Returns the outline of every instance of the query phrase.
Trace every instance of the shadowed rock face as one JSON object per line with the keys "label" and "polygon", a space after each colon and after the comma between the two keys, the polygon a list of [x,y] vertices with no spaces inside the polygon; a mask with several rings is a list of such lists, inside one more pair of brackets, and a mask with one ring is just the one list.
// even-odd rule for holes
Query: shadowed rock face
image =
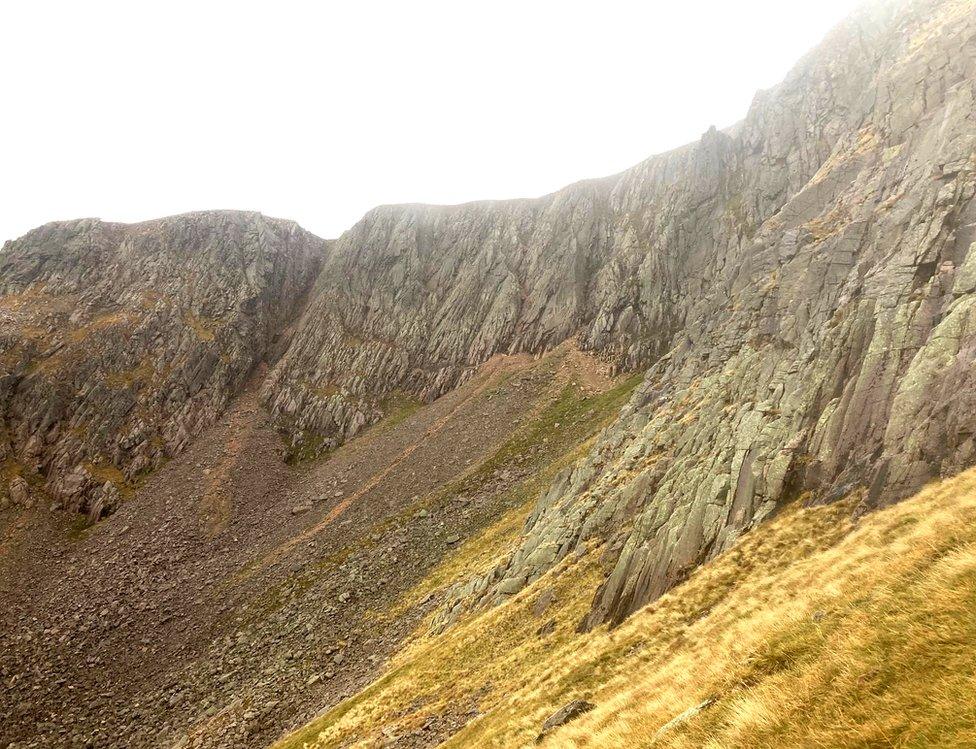
{"label": "shadowed rock face", "polygon": [[[5,246],[0,258],[0,455],[9,475],[24,475],[13,483],[34,482],[62,505],[98,516],[111,510],[143,473],[182,449],[202,428],[213,422],[258,363],[281,353],[281,333],[311,283],[325,249],[324,243],[290,222],[268,219],[257,214],[210,212],[129,225],[86,220],[48,224]],[[31,497],[13,492],[10,499],[31,503]]]}
{"label": "shadowed rock face", "polygon": [[[494,353],[540,352],[570,337],[624,369],[647,370],[645,384],[586,459],[559,478],[535,507],[520,547],[491,574],[457,587],[440,621],[445,623],[466,606],[500,601],[594,538],[606,539],[609,574],[586,624],[615,621],[664,591],[802,490],[828,502],[855,484],[872,488],[866,508],[907,495],[928,479],[974,462],[976,315],[976,112],[975,0],[919,0],[868,5],[836,30],[777,87],[757,96],[744,122],[610,178],[580,183],[541,199],[448,206],[378,207],[329,247],[292,225],[251,215],[211,214],[127,227],[87,222],[46,226],[8,247],[0,261],[6,346],[2,395],[11,455],[41,468],[50,489],[69,504],[92,507],[117,484],[103,467],[115,466],[128,481],[181,446],[222,409],[257,361],[274,359],[281,335],[307,284],[317,278],[287,351],[266,378],[262,395],[277,424],[295,446],[318,451],[340,443],[382,415],[384,399],[400,391],[431,400],[461,383]],[[41,308],[23,301],[30,295],[50,294]]]}

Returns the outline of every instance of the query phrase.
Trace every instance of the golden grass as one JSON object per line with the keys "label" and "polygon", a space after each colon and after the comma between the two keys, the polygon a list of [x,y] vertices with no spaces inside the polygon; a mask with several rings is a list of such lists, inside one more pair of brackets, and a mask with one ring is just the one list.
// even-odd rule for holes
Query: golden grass
{"label": "golden grass", "polygon": [[[444,744],[450,747],[511,747],[532,745],[544,719],[574,697],[594,701],[596,709],[550,735],[545,747],[668,747],[721,749],[735,747],[976,747],[976,469],[929,488],[905,503],[864,518],[856,528],[849,520],[851,501],[820,508],[788,507],[780,516],[744,537],[736,547],[694,573],[689,580],[611,631],[574,632],[600,578],[597,552],[560,566],[502,606],[469,617],[441,635],[417,638],[391,664],[379,680],[277,745],[281,748],[382,745],[422,725],[428,715],[475,706],[482,714]],[[555,590],[558,602],[537,619],[531,605],[548,586]],[[538,626],[551,619],[556,629],[546,637],[537,634]]]}
{"label": "golden grass", "polygon": [[[783,566],[746,575],[736,589],[701,619],[688,625],[680,647],[660,658],[636,659],[621,665],[614,678],[592,694],[598,708],[554,736],[549,745],[563,747],[642,746],[681,747],[976,747],[976,470],[932,487],[901,505],[866,518],[859,527],[836,544]],[[628,621],[616,636],[626,638],[656,625],[657,619],[730,561],[725,555],[663,600]],[[713,699],[700,713],[660,734],[659,729],[682,711]],[[771,538],[789,532],[795,513],[752,535]]]}
{"label": "golden grass", "polygon": [[563,564],[547,576],[561,604],[555,609],[556,629],[546,637],[533,636],[533,632],[546,618],[536,620],[531,613],[532,598],[522,595],[515,601],[459,623],[444,636],[424,637],[417,640],[390,663],[385,675],[354,697],[344,702],[307,728],[280,743],[281,747],[319,747],[380,744],[392,736],[420,728],[428,717],[462,705],[468,707],[494,703],[522,683],[522,662],[541,663],[552,653],[565,650],[567,643],[577,638],[574,631],[576,623],[588,606],[590,593],[597,580],[597,565],[592,561],[575,567]]}
{"label": "golden grass", "polygon": [[152,381],[157,373],[152,361],[148,357],[144,357],[138,365],[130,369],[110,373],[105,376],[105,382],[110,388],[119,389],[132,388],[138,386],[140,387]]}
{"label": "golden grass", "polygon": [[72,343],[78,343],[84,341],[94,334],[101,333],[107,330],[131,325],[135,317],[128,311],[115,311],[107,312],[97,316],[87,323],[78,327],[70,332],[67,337]]}

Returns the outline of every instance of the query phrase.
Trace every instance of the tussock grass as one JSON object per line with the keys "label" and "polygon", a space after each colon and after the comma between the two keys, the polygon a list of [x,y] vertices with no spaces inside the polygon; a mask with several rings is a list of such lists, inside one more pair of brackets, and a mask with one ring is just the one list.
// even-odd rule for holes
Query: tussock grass
{"label": "tussock grass", "polygon": [[[795,559],[775,553],[764,563],[746,570],[739,583],[703,617],[689,623],[673,651],[618,663],[614,678],[592,693],[598,709],[557,733],[547,745],[561,747],[648,746],[719,749],[729,747],[976,747],[976,471],[932,487],[903,504],[867,518],[842,539],[848,521],[838,517],[826,547],[806,550]],[[686,584],[627,622],[615,636],[627,639],[656,628],[661,619],[745,557],[766,556],[756,541],[791,538],[809,544],[808,534],[795,532],[825,510],[791,511],[771,525],[759,529],[739,547],[702,570]],[[685,710],[712,701],[698,713],[662,732],[661,728]]]}

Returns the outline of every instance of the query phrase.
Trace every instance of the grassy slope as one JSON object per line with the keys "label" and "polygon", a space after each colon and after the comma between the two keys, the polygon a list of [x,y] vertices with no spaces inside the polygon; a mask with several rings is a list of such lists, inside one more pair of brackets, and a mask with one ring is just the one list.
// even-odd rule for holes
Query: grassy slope
{"label": "grassy slope", "polygon": [[[548,487],[559,470],[573,463],[583,455],[599,430],[614,419],[641,377],[637,375],[618,379],[602,392],[581,384],[582,377],[569,366],[566,374],[549,401],[527,419],[524,425],[492,455],[457,479],[443,486],[436,497],[428,497],[404,511],[408,515],[430,504],[437,504],[455,497],[475,495],[486,489],[499,474],[511,470],[524,474],[525,478],[510,484],[501,503],[510,508],[480,535],[465,542],[416,587],[386,610],[374,610],[369,614],[380,619],[400,616],[405,610],[455,582],[492,566],[510,547],[521,528],[537,495]],[[402,659],[397,659],[380,681],[329,712],[324,719],[333,722],[337,716],[355,712],[356,707],[368,702],[368,695],[376,694],[380,684],[394,683],[396,695],[387,694],[383,697],[382,714],[374,719],[349,724],[326,745],[343,744],[351,740],[383,735],[379,730],[396,724],[399,730],[408,730],[423,723],[426,717],[449,708],[454,704],[448,691],[433,695],[402,687],[405,672],[398,670]],[[321,720],[282,742],[281,746],[300,747],[320,731]],[[559,368],[564,352],[547,364],[545,359],[538,365]],[[424,680],[424,668],[416,670],[410,665],[406,672],[416,672]],[[430,640],[419,632],[415,639],[425,644]],[[468,695],[462,686],[453,696],[463,697]]]}
{"label": "grassy slope", "polygon": [[[384,744],[422,725],[427,716],[462,705],[476,706],[481,714],[446,744],[455,747],[520,746],[532,744],[545,717],[573,698],[587,698],[598,708],[548,737],[546,747],[801,747],[976,746],[976,473],[976,469],[932,487],[905,503],[850,524],[850,502],[808,510],[793,506],[614,631],[574,632],[601,575],[596,553],[564,564],[501,607],[469,617],[440,636],[419,637],[395,659],[381,679],[281,744],[288,747]],[[541,591],[552,587],[558,601],[538,618],[531,611]],[[541,624],[553,620],[556,629],[547,636],[536,634]]]}

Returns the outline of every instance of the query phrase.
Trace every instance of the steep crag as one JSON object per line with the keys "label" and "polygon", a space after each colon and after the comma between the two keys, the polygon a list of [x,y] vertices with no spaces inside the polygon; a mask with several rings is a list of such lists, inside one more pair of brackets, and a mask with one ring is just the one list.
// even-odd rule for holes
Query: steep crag
{"label": "steep crag", "polygon": [[10,489],[1,501],[32,505],[46,494],[58,504],[97,517],[112,510],[145,473],[180,451],[222,412],[258,362],[278,357],[286,345],[286,329],[314,277],[327,245],[292,223],[244,213],[208,212],[131,225],[86,220],[48,224],[5,246],[0,258],[0,452]]}
{"label": "steep crag", "polygon": [[612,540],[606,558],[612,570],[586,622],[619,621],[804,490],[825,502],[860,484],[871,488],[862,510],[907,496],[931,478],[956,472],[974,460],[973,384],[976,209],[976,13],[972,2],[871,3],[834,30],[778,87],[758,95],[745,120],[727,131],[710,130],[699,142],[651,159],[617,176],[575,185],[539,200],[484,203],[452,207],[386,207],[375,210],[336,243],[290,349],[270,378],[265,393],[273,414],[299,444],[333,445],[381,415],[383,396],[400,389],[430,399],[453,387],[495,352],[540,351],[568,337],[625,369],[648,369],[645,385],[588,458],[562,476],[540,501],[512,558],[489,573],[458,586],[441,619],[447,622],[468,605],[501,601],[593,538]]}
{"label": "steep crag", "polygon": [[860,511],[905,497],[931,478],[956,472],[976,460],[976,381],[976,6],[972,0],[916,0],[868,4],[835,30],[778,86],[757,96],[743,122],[612,177],[577,184],[540,199],[445,206],[378,207],[334,243],[324,243],[292,225],[252,215],[207,214],[127,227],[90,222],[45,226],[7,247],[0,260],[4,376],[0,392],[11,497],[24,498],[35,476],[58,501],[98,514],[119,501],[117,494],[215,419],[258,361],[273,363],[261,393],[276,426],[303,456],[335,447],[377,420],[400,393],[430,401],[460,385],[495,354],[543,353],[569,338],[623,370],[647,371],[643,386],[585,459],[560,475],[533,511],[517,549],[492,571],[457,585],[438,617],[442,626],[468,607],[503,601],[593,539],[606,540],[607,577],[584,624],[616,622],[669,588],[802,491],[825,503],[858,485],[870,488]]}

